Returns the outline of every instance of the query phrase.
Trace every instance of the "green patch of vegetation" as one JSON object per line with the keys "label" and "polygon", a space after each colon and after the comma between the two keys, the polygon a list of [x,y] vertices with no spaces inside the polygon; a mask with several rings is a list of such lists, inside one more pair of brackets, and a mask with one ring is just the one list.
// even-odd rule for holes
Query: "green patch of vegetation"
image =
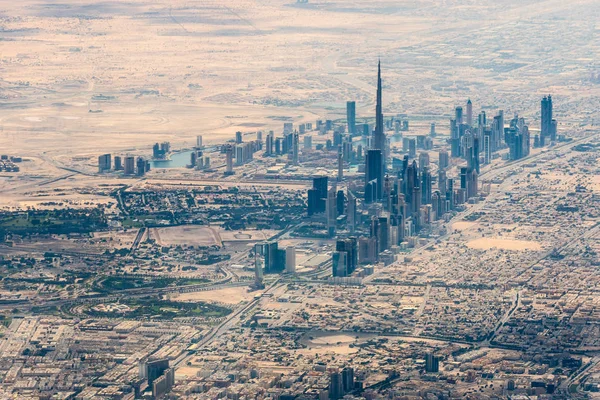
{"label": "green patch of vegetation", "polygon": [[25,212],[4,212],[0,213],[0,237],[9,234],[27,235],[32,234],[57,234],[88,233],[96,230],[105,228],[107,223],[103,210],[99,208],[78,210],[73,209],[47,210],[33,210]]}
{"label": "green patch of vegetation", "polygon": [[154,298],[144,298],[142,299],[128,299],[120,303],[126,305],[132,309],[130,312],[105,312],[99,311],[89,308],[86,313],[95,318],[100,318],[153,319],[170,319],[180,317],[189,317],[218,318],[226,316],[231,313],[231,309],[214,304],[199,302],[190,303],[161,300]]}
{"label": "green patch of vegetation", "polygon": [[122,275],[124,276],[110,276],[100,281],[95,290],[102,292],[109,292],[132,289],[143,288],[164,288],[170,286],[174,286],[197,285],[211,282],[207,279],[195,278],[179,278],[157,277],[139,277]]}
{"label": "green patch of vegetation", "polygon": [[59,309],[55,306],[34,306],[30,309],[33,314],[44,315],[60,315],[60,313]]}

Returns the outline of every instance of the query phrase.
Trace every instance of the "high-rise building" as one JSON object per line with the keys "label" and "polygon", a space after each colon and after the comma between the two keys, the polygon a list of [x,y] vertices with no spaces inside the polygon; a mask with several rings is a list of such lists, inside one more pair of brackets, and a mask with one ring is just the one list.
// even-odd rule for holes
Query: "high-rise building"
{"label": "high-rise building", "polygon": [[126,158],[125,156],[125,161],[124,174],[127,175],[134,175],[135,173],[135,158],[132,156],[127,156]]}
{"label": "high-rise building", "polygon": [[338,216],[337,211],[337,190],[335,184],[328,192],[326,200],[326,208],[327,226],[328,232],[330,236],[334,236],[336,227],[336,221]]}
{"label": "high-rise building", "polygon": [[382,151],[378,149],[368,150],[365,162],[365,200],[367,203],[381,200],[383,195],[384,172],[383,168]]}
{"label": "high-rise building", "polygon": [[334,251],[332,254],[332,276],[337,277],[346,277],[349,275],[347,271],[347,258],[348,256],[346,252]]}
{"label": "high-rise building", "polygon": [[451,152],[451,157],[460,157],[460,138],[459,127],[457,123],[456,119],[450,120]]}
{"label": "high-rise building", "polygon": [[284,135],[287,134],[291,134],[294,130],[293,123],[289,122],[285,122],[284,125],[283,131]]}
{"label": "high-rise building", "polygon": [[545,145],[547,140],[551,140],[552,132],[553,107],[552,103],[552,99],[550,95],[544,96],[541,102],[541,122],[540,143],[541,147]]}
{"label": "high-rise building", "polygon": [[446,194],[447,210],[454,210],[455,206],[454,189],[454,180],[452,179],[448,179],[446,185]]}
{"label": "high-rise building", "polygon": [[111,154],[105,154],[98,157],[98,168],[100,173],[104,172],[112,170],[111,169]]}
{"label": "high-rise building", "polygon": [[308,135],[303,137],[303,147],[305,150],[309,150],[312,149],[312,136],[311,136]]}
{"label": "high-rise building", "polygon": [[491,148],[491,130],[489,130],[485,129],[483,138],[484,164],[489,165],[491,162],[492,157]]}
{"label": "high-rise building", "polygon": [[438,189],[440,193],[444,194],[446,193],[447,179],[447,175],[445,170],[441,169],[439,170],[438,171]]}
{"label": "high-rise building", "polygon": [[225,174],[227,175],[231,175],[234,173],[233,168],[233,146],[229,145],[227,145],[225,150],[226,158],[226,170]]}
{"label": "high-rise building", "polygon": [[473,137],[472,156],[472,161],[473,167],[478,174],[480,173],[480,147],[479,138],[475,137],[474,139]]}
{"label": "high-rise building", "polygon": [[203,148],[203,137],[201,135],[197,135],[199,136],[196,136],[196,148],[200,149]]}
{"label": "high-rise building", "polygon": [[426,168],[429,168],[429,164],[430,162],[429,158],[429,154],[425,152],[423,152],[419,154],[419,170],[422,171]]}
{"label": "high-rise building", "polygon": [[361,237],[359,240],[359,263],[363,265],[376,262],[378,258],[378,254],[377,237]]}
{"label": "high-rise building", "polygon": [[345,257],[344,259],[346,264],[343,268],[343,275],[336,275],[339,276],[348,276],[352,274],[355,270],[358,264],[358,243],[356,238],[348,238],[344,239],[337,240],[336,245],[336,252],[345,253]]}
{"label": "high-rise building", "polygon": [[431,373],[435,373],[439,372],[439,357],[435,355],[432,353],[427,353],[426,358],[425,368],[426,372]]}
{"label": "high-rise building", "polygon": [[265,264],[264,261],[265,260],[264,256],[264,252],[266,248],[263,243],[259,243],[254,245],[254,259],[255,267],[254,265],[255,275],[255,288],[260,288],[264,287],[263,282]]}
{"label": "high-rise building", "polygon": [[373,136],[373,144],[372,149],[376,150],[380,150],[381,154],[382,162],[382,173],[385,173],[386,169],[386,138],[384,130],[384,122],[382,108],[382,92],[381,69],[381,64],[379,61],[378,66],[377,91],[376,110],[376,125]]}
{"label": "high-rise building", "polygon": [[326,204],[326,197],[321,197],[321,194],[319,190],[313,188],[308,190],[307,209],[308,216],[325,212]]}
{"label": "high-rise building", "polygon": [[478,116],[478,126],[483,128],[487,126],[487,120],[485,111],[481,111]]}
{"label": "high-rise building", "polygon": [[473,118],[473,114],[472,103],[470,99],[468,99],[466,107],[466,112],[467,114],[466,119],[467,119],[466,123],[468,126],[472,126]]}
{"label": "high-rise building", "polygon": [[343,215],[345,210],[345,202],[346,200],[345,195],[343,190],[338,190],[337,192],[336,199],[337,215]]}
{"label": "high-rise building", "polygon": [[446,150],[442,150],[440,151],[439,152],[439,169],[444,169],[448,168],[449,164],[449,156],[447,151]]}
{"label": "high-rise building", "polygon": [[352,392],[354,389],[354,371],[353,369],[349,367],[345,367],[342,371],[342,381],[343,391],[346,393]]}
{"label": "high-rise building", "polygon": [[114,167],[115,171],[118,171],[123,169],[122,160],[121,156],[115,156],[114,159]]}
{"label": "high-rise building", "polygon": [[264,273],[267,274],[280,273],[285,269],[286,265],[286,250],[280,249],[278,247],[278,243],[275,241],[268,242],[260,243],[255,245],[255,252],[263,256],[264,262]]}
{"label": "high-rise building", "polygon": [[417,146],[416,141],[414,138],[410,138],[409,140],[408,138],[408,151],[409,157],[414,158],[416,157],[416,152]]}
{"label": "high-rise building", "polygon": [[166,357],[165,359],[147,360],[140,361],[140,365],[139,369],[140,373],[140,378],[147,379],[148,385],[152,385],[153,382],[158,378],[163,375],[166,370],[169,369],[169,361]]}
{"label": "high-rise building", "polygon": [[456,125],[458,126],[462,124],[463,122],[463,109],[461,106],[457,106],[455,110],[455,117]]}
{"label": "high-rise building", "polygon": [[292,158],[293,164],[294,165],[296,166],[299,165],[299,136],[297,132],[294,132],[293,135]]}
{"label": "high-rise building", "polygon": [[426,167],[422,170],[421,177],[421,204],[431,204],[432,188],[432,179],[431,174],[428,167]]}
{"label": "high-rise building", "polygon": [[146,161],[144,158],[140,157],[138,157],[136,163],[136,175],[139,176],[144,176],[147,170],[146,167]]}
{"label": "high-rise building", "polygon": [[330,373],[329,398],[333,400],[337,400],[342,398],[344,394],[343,389],[342,376],[338,371]]}
{"label": "high-rise building", "polygon": [[431,123],[430,128],[430,135],[431,137],[435,137],[436,135],[436,125],[435,123]]}
{"label": "high-rise building", "polygon": [[348,101],[347,104],[347,119],[348,131],[351,136],[354,136],[356,133],[356,103],[353,101]]}
{"label": "high-rise building", "polygon": [[238,131],[236,133],[235,143],[237,144],[241,144],[243,141],[243,136],[242,132]]}
{"label": "high-rise building", "polygon": [[274,155],[274,135],[273,131],[270,131],[266,138],[265,147],[265,154],[266,156],[270,156]]}
{"label": "high-rise building", "polygon": [[377,252],[380,253],[388,249],[389,247],[389,224],[388,217],[373,217],[371,221],[371,237],[376,238],[377,244]]}
{"label": "high-rise building", "polygon": [[287,246],[285,252],[286,250],[286,265],[285,269],[287,273],[295,274],[296,270],[296,251],[295,247],[291,246]]}
{"label": "high-rise building", "polygon": [[338,168],[337,181],[342,181],[343,179],[343,171],[344,165],[343,152],[342,145],[338,145],[338,156],[337,160]]}
{"label": "high-rise building", "polygon": [[357,204],[355,195],[349,190],[347,192],[347,220],[348,230],[352,233],[354,233],[356,226],[356,210]]}

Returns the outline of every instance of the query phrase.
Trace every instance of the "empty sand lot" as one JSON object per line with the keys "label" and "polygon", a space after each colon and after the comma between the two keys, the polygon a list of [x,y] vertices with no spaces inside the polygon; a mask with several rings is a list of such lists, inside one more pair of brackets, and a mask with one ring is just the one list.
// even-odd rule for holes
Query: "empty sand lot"
{"label": "empty sand lot", "polygon": [[160,228],[154,228],[150,230],[150,234],[151,238],[155,239],[159,245],[174,246],[180,245],[195,246],[222,246],[219,234],[216,229],[209,227],[190,225],[179,226]]}

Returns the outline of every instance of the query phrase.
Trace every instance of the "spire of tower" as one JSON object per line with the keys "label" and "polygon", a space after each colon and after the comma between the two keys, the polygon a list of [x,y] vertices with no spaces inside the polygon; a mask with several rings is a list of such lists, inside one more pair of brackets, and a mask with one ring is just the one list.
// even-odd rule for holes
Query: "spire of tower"
{"label": "spire of tower", "polygon": [[382,91],[381,68],[381,63],[379,60],[378,65],[377,90],[376,109],[376,123],[374,135],[373,140],[373,148],[376,149],[382,150],[382,154],[385,150],[385,142],[384,125],[382,109]]}

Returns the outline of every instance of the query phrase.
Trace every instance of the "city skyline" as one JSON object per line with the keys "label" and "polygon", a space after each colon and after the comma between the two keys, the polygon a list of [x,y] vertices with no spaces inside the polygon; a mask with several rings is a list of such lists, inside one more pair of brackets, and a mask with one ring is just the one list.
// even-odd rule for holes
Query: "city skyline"
{"label": "city skyline", "polygon": [[4,6],[0,15],[2,44],[0,94],[0,286],[0,399],[147,400],[202,399],[345,400],[416,399],[521,400],[596,399],[600,390],[600,132],[595,114],[600,105],[600,70],[594,61],[600,53],[597,28],[599,2],[506,1],[398,2],[391,0],[237,0],[230,2],[105,2],[82,0],[51,4],[25,0]]}

